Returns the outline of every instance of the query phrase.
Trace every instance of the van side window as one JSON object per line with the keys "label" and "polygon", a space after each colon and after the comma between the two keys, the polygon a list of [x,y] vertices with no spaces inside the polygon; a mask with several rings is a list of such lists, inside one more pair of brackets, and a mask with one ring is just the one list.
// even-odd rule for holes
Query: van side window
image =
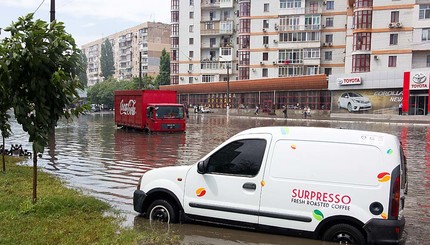
{"label": "van side window", "polygon": [[266,147],[266,140],[262,139],[247,139],[245,140],[240,140],[230,143],[215,153],[211,156],[208,162],[208,173],[215,173],[236,175],[247,176],[251,177],[257,175],[261,167],[262,161]]}

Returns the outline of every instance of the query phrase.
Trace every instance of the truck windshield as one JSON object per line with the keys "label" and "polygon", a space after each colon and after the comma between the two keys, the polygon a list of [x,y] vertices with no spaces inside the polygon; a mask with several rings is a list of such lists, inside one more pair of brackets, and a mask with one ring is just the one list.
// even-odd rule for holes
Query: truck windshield
{"label": "truck windshield", "polygon": [[184,112],[183,107],[177,106],[159,106],[157,109],[157,114],[156,112],[157,118],[164,119],[162,118],[176,119],[180,119],[184,118]]}

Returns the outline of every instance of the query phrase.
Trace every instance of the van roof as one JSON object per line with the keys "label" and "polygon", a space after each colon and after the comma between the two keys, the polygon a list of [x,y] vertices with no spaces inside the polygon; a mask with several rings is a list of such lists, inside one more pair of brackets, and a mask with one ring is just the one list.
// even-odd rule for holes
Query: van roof
{"label": "van roof", "polygon": [[378,145],[387,144],[387,142],[391,142],[391,144],[398,142],[398,138],[393,135],[385,133],[369,131],[356,130],[337,128],[308,127],[285,126],[273,126],[269,127],[259,127],[246,130],[239,133],[236,136],[251,134],[271,134],[274,139],[286,139],[303,140],[326,141],[343,142],[348,143],[365,144]]}

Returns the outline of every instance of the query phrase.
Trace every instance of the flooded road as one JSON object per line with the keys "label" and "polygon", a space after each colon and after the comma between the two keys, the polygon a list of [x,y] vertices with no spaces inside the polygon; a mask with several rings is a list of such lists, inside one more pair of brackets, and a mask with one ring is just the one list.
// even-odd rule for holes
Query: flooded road
{"label": "flooded road", "polygon": [[[187,134],[161,134],[147,135],[143,133],[117,129],[113,122],[113,113],[97,113],[83,116],[70,122],[60,122],[56,130],[56,146],[46,149],[38,164],[45,170],[64,179],[69,186],[80,189],[89,194],[106,201],[116,207],[126,218],[125,224],[137,227],[149,226],[147,220],[137,217],[132,206],[132,196],[139,178],[147,170],[164,166],[193,164],[210,151],[228,138],[241,131],[252,127],[276,125],[301,126],[336,127],[385,132],[399,136],[403,143],[408,162],[409,174],[409,191],[406,201],[405,215],[406,219],[407,244],[430,244],[430,173],[430,128],[424,126],[404,125],[392,125],[381,123],[370,123],[323,121],[325,122],[291,121],[230,116],[228,120],[224,115],[190,115],[187,126]],[[319,241],[247,231],[191,224],[170,225],[170,230],[180,235],[183,244],[314,244],[328,244]],[[25,149],[31,150],[31,146],[27,141],[28,137],[17,124],[12,124],[14,135],[6,141],[6,145],[15,144],[22,144]]]}

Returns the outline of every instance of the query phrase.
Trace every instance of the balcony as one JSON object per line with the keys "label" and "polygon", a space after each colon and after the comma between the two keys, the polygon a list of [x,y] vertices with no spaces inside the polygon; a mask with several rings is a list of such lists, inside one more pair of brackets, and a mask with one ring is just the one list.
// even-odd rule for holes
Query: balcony
{"label": "balcony", "polygon": [[202,42],[201,44],[201,48],[205,49],[212,48],[218,48],[220,47],[219,43],[212,43]]}
{"label": "balcony", "polygon": [[279,15],[304,15],[306,12],[306,8],[302,7],[303,8],[281,8],[279,12]]}
{"label": "balcony", "polygon": [[220,1],[218,0],[202,0],[201,2],[201,6],[202,10],[204,8],[219,8],[220,6]]}
{"label": "balcony", "polygon": [[233,8],[233,2],[235,1],[231,0],[220,0],[220,8]]}
{"label": "balcony", "polygon": [[232,66],[232,62],[230,60],[229,62],[225,61],[202,61],[201,65],[201,69],[202,73],[224,74],[228,73],[227,72],[227,65],[231,70]]}
{"label": "balcony", "polygon": [[312,25],[279,25],[278,28],[279,31],[298,31],[315,30],[321,30],[321,25],[319,24],[314,24]]}

